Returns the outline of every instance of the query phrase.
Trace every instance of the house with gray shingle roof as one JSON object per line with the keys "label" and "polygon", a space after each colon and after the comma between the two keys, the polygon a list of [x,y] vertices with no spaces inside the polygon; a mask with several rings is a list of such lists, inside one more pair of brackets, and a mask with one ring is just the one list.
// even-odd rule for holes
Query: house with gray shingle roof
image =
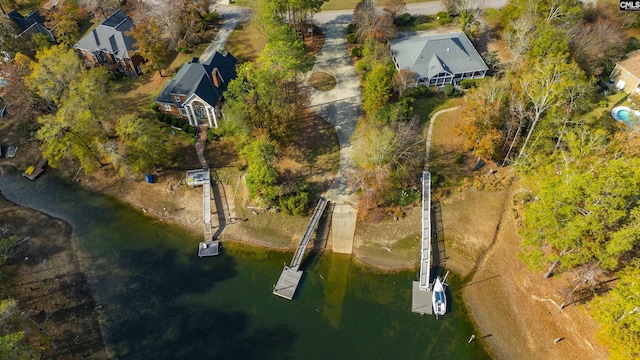
{"label": "house with gray shingle roof", "polygon": [[610,75],[610,79],[615,82],[615,86],[619,89],[624,91],[626,94],[640,93],[640,50],[636,50],[627,54],[625,59],[616,63],[615,67]]}
{"label": "house with gray shingle roof", "polygon": [[137,75],[141,73],[140,65],[143,59],[137,55],[132,55],[134,45],[136,41],[125,33],[133,29],[134,25],[123,10],[119,9],[112,15],[78,41],[73,47],[83,59],[84,58],[88,66],[104,66],[110,71],[117,71],[132,76]]}
{"label": "house with gray shingle roof", "polygon": [[218,121],[222,115],[221,110],[223,95],[230,81],[236,78],[236,71],[237,59],[229,53],[223,55],[217,51],[214,56],[201,63],[198,58],[194,58],[188,63],[183,65],[172,80],[166,83],[156,101],[161,112],[183,118],[194,126],[205,125],[216,128],[218,127]]}
{"label": "house with gray shingle roof", "polygon": [[36,34],[41,34],[46,36],[53,42],[55,39],[51,31],[44,26],[45,18],[41,15],[39,10],[36,10],[26,17],[22,16],[18,11],[14,10],[6,15],[14,24],[19,31],[17,37],[27,36],[30,37]]}
{"label": "house with gray shingle roof", "polygon": [[416,86],[421,85],[442,87],[447,84],[457,84],[460,80],[467,79],[483,78],[486,74],[488,67],[468,38],[463,32],[450,33],[433,35],[425,34],[412,35],[390,41],[390,48],[393,60],[397,70],[408,69],[416,74]]}

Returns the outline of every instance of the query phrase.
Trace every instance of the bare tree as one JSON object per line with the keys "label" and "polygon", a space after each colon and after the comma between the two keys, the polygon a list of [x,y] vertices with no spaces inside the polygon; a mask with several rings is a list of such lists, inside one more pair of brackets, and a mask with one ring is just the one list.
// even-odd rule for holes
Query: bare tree
{"label": "bare tree", "polygon": [[396,92],[401,96],[404,94],[407,89],[416,85],[416,74],[410,70],[406,69],[401,69],[395,73],[392,80],[393,87]]}
{"label": "bare tree", "polygon": [[600,75],[604,69],[612,65],[624,55],[627,39],[627,35],[618,22],[610,19],[602,18],[598,18],[594,23],[583,23],[573,28],[569,35],[570,39],[570,47],[574,58],[581,68],[590,74]]}
{"label": "bare tree", "polygon": [[389,13],[393,18],[397,17],[398,14],[406,10],[406,3],[402,0],[388,0],[386,4],[383,9],[385,11]]}
{"label": "bare tree", "polygon": [[360,41],[364,40],[373,30],[376,24],[376,4],[375,0],[361,0],[356,6],[354,12],[354,21],[356,25],[356,36],[359,42]]}

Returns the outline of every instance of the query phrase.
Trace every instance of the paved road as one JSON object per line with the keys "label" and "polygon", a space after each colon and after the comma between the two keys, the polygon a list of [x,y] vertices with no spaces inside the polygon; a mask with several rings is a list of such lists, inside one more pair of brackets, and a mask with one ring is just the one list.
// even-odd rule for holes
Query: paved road
{"label": "paved road", "polygon": [[[405,12],[415,15],[423,14],[428,15],[436,14],[441,11],[445,11],[446,9],[440,0],[439,1],[416,3],[407,4]],[[345,22],[347,23],[353,21],[353,9],[346,10],[324,11],[314,15],[314,20],[319,24],[335,21]],[[499,8],[507,4],[508,0],[480,0],[479,8]]]}

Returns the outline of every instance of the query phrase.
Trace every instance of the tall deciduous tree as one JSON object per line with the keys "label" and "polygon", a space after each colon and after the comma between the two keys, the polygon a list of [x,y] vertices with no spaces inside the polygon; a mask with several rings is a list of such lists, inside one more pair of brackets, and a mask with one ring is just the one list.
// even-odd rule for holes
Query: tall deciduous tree
{"label": "tall deciduous tree", "polygon": [[500,130],[504,121],[505,111],[505,89],[502,83],[492,80],[483,86],[475,89],[466,94],[461,122],[456,129],[465,139],[465,142],[468,149],[472,149],[475,155],[480,158],[495,160],[501,155],[501,147],[504,142],[505,134]]}
{"label": "tall deciduous tree", "polygon": [[45,25],[54,32],[57,41],[61,44],[71,47],[76,43],[79,38],[79,20],[86,16],[85,10],[79,7],[75,1],[71,0],[60,0],[55,6],[43,13],[47,21]]}
{"label": "tall deciduous tree", "polygon": [[391,95],[392,82],[391,80],[394,69],[386,64],[375,64],[366,78],[362,96],[363,98],[363,108],[366,113],[372,114],[382,109],[387,106]]}
{"label": "tall deciduous tree", "polygon": [[131,31],[131,35],[136,41],[134,47],[138,53],[147,60],[146,66],[153,70],[157,70],[162,77],[162,69],[167,67],[170,62],[169,45],[168,40],[164,37],[162,28],[153,18],[142,18]]}
{"label": "tall deciduous tree", "polygon": [[304,110],[309,98],[305,90],[299,87],[297,81],[288,80],[285,72],[264,68],[258,69],[253,64],[247,63],[239,67],[237,78],[229,83],[226,95],[225,113],[230,126],[235,126],[239,129],[243,129],[248,135],[255,135],[261,133],[266,133],[272,139],[280,144],[287,143],[296,132],[298,121]]}
{"label": "tall deciduous tree", "polygon": [[30,87],[36,90],[41,97],[53,104],[58,105],[62,99],[68,95],[72,82],[77,79],[79,75],[83,70],[84,66],[75,52],[67,47],[61,46],[53,46],[36,53],[36,61],[31,63],[31,74],[27,77],[26,82]]}
{"label": "tall deciduous tree", "polygon": [[240,153],[247,163],[248,168],[245,178],[245,182],[249,191],[250,198],[261,199],[267,204],[273,204],[278,197],[280,189],[277,180],[280,174],[278,169],[275,164],[277,157],[276,148],[275,144],[263,135],[259,135],[256,139],[244,147]]}
{"label": "tall deciduous tree", "polygon": [[547,164],[537,169],[535,176],[537,183],[532,195],[533,199],[526,207],[521,233],[523,237],[523,259],[532,267],[550,266],[547,275],[557,266],[567,269],[583,264],[596,263],[607,270],[618,266],[621,256],[640,244],[640,207],[638,201],[637,190],[640,185],[640,160],[636,158],[620,158],[608,159],[604,150],[605,134],[584,129],[577,129],[566,136],[567,148],[556,152],[547,159]]}
{"label": "tall deciduous tree", "polygon": [[567,95],[574,90],[575,87],[581,87],[588,86],[588,82],[582,70],[573,61],[567,62],[566,58],[566,54],[551,54],[545,58],[532,60],[524,73],[520,77],[519,85],[527,101],[532,115],[529,122],[527,135],[521,147],[518,158],[521,158],[527,149],[528,143],[539,122],[547,111],[556,107],[563,106],[568,100]]}
{"label": "tall deciduous tree", "polygon": [[134,115],[125,115],[119,119],[118,123],[115,130],[126,149],[125,162],[126,167],[136,173],[145,173],[159,165],[167,162],[170,145],[167,131],[159,126],[159,123],[140,118]]}
{"label": "tall deciduous tree", "polygon": [[612,360],[640,359],[640,262],[634,261],[621,272],[618,281],[613,289],[606,294],[598,297],[589,304],[590,313],[596,318],[600,326],[599,335],[600,340],[609,347],[609,355]]}
{"label": "tall deciduous tree", "polygon": [[416,166],[420,166],[423,140],[420,133],[419,121],[415,118],[408,121],[399,121],[388,124],[373,122],[362,123],[356,130],[352,139],[354,150],[354,162],[357,170],[351,175],[352,179],[361,191],[360,200],[360,208],[365,212],[370,209],[383,204],[384,199],[391,192],[408,185],[404,178],[409,174],[414,178]]}

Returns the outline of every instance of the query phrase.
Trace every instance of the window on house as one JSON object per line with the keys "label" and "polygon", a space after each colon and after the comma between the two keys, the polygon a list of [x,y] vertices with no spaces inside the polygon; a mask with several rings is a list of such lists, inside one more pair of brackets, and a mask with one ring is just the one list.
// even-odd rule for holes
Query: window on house
{"label": "window on house", "polygon": [[180,110],[180,114],[183,116],[187,116],[187,113],[185,109],[183,108],[178,109]]}
{"label": "window on house", "polygon": [[164,104],[164,110],[169,111],[171,111],[171,105],[169,104]]}
{"label": "window on house", "polygon": [[180,97],[179,95],[175,95],[174,97],[174,101],[177,103],[180,103],[181,101]]}

